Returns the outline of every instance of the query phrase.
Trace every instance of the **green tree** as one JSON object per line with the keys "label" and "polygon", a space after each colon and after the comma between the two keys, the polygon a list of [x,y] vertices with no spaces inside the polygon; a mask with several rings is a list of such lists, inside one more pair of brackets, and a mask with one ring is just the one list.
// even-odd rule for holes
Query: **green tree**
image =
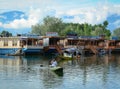
{"label": "green tree", "polygon": [[116,28],[113,32],[113,36],[116,36],[120,38],[120,27],[118,28]]}
{"label": "green tree", "polygon": [[12,33],[11,33],[7,31],[3,30],[0,35],[4,37],[7,37],[12,36]]}
{"label": "green tree", "polygon": [[61,19],[54,17],[53,17],[48,16],[43,19],[43,24],[39,24],[32,26],[32,33],[38,34],[41,35],[45,35],[46,32],[59,32],[57,33],[61,35],[62,33],[63,27],[63,23]]}
{"label": "green tree", "polygon": [[107,20],[103,22],[103,27],[106,28],[107,28],[108,24],[109,24]]}
{"label": "green tree", "polygon": [[109,39],[111,35],[111,34],[110,30],[106,29],[105,32],[106,38]]}
{"label": "green tree", "polygon": [[108,21],[104,21],[103,24],[94,25],[93,27],[93,31],[91,31],[91,34],[95,36],[104,35],[105,35],[108,40],[111,35],[111,34],[110,30],[107,29],[108,23]]}
{"label": "green tree", "polygon": [[84,35],[87,36],[91,36],[91,32],[92,30],[91,25],[90,25],[87,23],[85,23],[84,26]]}
{"label": "green tree", "polygon": [[71,25],[65,24],[64,26],[64,30],[62,31],[62,35],[65,36],[70,30],[71,32]]}
{"label": "green tree", "polygon": [[108,21],[104,21],[102,24],[94,25],[93,26],[90,24],[86,23],[82,24],[76,23],[63,23],[61,19],[54,17],[47,16],[47,18],[46,16],[43,20],[43,23],[41,24],[37,24],[33,26],[32,27],[32,33],[34,33],[40,35],[45,35],[46,32],[58,32],[59,35],[64,36],[68,33],[70,32],[74,32],[78,34],[78,36],[95,36],[104,35],[108,38],[110,37],[111,33],[107,28],[108,24]]}
{"label": "green tree", "polygon": [[46,31],[45,27],[46,28],[44,25],[37,24],[33,26],[32,27],[32,32],[30,33],[34,33],[38,35],[45,35]]}
{"label": "green tree", "polygon": [[96,28],[95,26],[95,30],[92,32],[90,33],[94,36],[98,36],[104,34],[102,27],[97,26]]}

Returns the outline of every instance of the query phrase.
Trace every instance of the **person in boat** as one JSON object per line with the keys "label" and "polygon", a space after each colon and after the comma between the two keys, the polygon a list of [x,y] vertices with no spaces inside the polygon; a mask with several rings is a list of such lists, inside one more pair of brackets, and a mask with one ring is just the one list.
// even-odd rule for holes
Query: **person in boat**
{"label": "person in boat", "polygon": [[51,67],[56,67],[58,65],[56,60],[54,58],[51,62]]}

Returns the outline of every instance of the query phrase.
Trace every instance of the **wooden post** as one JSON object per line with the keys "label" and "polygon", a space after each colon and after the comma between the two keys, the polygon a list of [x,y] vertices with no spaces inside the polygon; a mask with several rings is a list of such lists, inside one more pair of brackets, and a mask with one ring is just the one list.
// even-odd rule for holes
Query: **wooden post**
{"label": "wooden post", "polygon": [[109,55],[111,55],[111,53],[112,49],[110,47],[109,49]]}

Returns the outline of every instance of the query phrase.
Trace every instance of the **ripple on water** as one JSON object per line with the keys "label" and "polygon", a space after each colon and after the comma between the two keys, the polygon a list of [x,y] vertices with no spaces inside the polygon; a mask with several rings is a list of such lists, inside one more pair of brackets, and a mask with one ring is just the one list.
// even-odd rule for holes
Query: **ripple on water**
{"label": "ripple on water", "polygon": [[85,60],[70,61],[63,63],[64,73],[63,77],[58,76],[49,70],[45,68],[39,68],[39,64],[45,63],[44,64],[44,65],[48,65],[48,61],[50,60],[36,59],[29,59],[30,57],[27,59],[14,59],[12,60],[8,58],[7,60],[2,58],[0,61],[4,64],[0,64],[0,89],[120,89],[120,68],[119,55],[112,55],[114,56],[109,58],[106,54],[105,56],[99,57],[96,56],[92,57],[92,56],[88,58],[86,56]]}

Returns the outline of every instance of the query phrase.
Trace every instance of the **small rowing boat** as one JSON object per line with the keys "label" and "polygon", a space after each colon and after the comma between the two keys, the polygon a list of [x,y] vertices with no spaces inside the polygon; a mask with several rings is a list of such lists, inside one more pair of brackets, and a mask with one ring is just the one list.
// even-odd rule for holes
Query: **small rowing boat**
{"label": "small rowing boat", "polygon": [[56,67],[50,67],[50,70],[57,74],[57,75],[62,76],[63,76],[63,68],[58,66]]}

